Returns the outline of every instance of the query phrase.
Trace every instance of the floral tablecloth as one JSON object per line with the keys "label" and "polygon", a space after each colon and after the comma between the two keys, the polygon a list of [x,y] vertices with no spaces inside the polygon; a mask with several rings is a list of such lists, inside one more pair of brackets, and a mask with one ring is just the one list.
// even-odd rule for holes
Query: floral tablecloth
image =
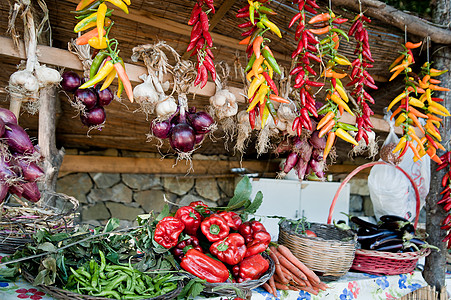
{"label": "floral tablecloth", "polygon": [[[291,291],[287,293],[279,292],[279,299],[313,300],[320,299],[335,299],[340,300],[363,299],[369,300],[370,299],[397,299],[409,293],[426,285],[426,284],[420,272],[416,272],[392,276],[376,276],[367,274],[350,272],[338,281],[328,282],[330,288],[315,296],[303,291],[297,292]],[[48,300],[53,298],[45,293],[34,287],[23,279],[19,278],[16,282],[0,282],[0,299],[4,300],[15,299]],[[275,298],[261,288],[257,288],[252,295],[252,300],[269,300]]]}

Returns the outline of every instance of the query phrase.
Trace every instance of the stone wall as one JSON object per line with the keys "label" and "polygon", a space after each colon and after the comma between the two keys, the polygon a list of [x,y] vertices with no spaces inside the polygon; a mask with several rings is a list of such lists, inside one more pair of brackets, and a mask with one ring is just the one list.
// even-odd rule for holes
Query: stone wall
{"label": "stone wall", "polygon": [[132,224],[137,215],[153,211],[159,213],[165,204],[165,197],[169,202],[186,205],[193,201],[202,200],[210,206],[220,206],[226,203],[233,194],[236,182],[234,177],[214,178],[189,177],[179,176],[163,177],[145,174],[117,174],[95,173],[74,173],[59,177],[57,184],[57,191],[77,198],[80,203],[80,222],[97,225],[103,223],[111,217],[119,218],[125,227]]}

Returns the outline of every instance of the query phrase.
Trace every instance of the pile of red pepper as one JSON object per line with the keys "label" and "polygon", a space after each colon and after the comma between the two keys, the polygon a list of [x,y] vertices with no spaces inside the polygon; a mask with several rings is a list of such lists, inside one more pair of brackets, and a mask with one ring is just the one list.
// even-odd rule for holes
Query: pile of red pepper
{"label": "pile of red pepper", "polygon": [[180,261],[180,266],[188,272],[208,282],[241,282],[258,279],[269,269],[269,262],[260,255],[269,247],[271,236],[260,222],[256,221],[243,222],[240,216],[232,211],[221,211],[215,212],[201,201],[196,201],[187,206],[179,208],[174,217],[168,216],[159,221],[154,232],[154,240],[160,245],[167,249],[171,249],[172,254]]}
{"label": "pile of red pepper", "polygon": [[349,31],[349,36],[354,36],[357,42],[354,53],[358,56],[352,63],[352,71],[350,76],[351,80],[346,86],[354,86],[351,95],[356,98],[357,103],[359,106],[359,111],[357,111],[356,121],[358,130],[355,138],[358,143],[363,138],[368,146],[369,143],[368,134],[373,126],[371,122],[370,118],[374,113],[369,106],[366,101],[375,104],[374,100],[364,88],[366,86],[372,89],[377,89],[375,82],[371,75],[368,73],[367,69],[373,67],[372,63],[374,62],[370,51],[368,33],[368,32],[364,24],[372,21],[361,13],[355,17],[352,25]]}
{"label": "pile of red pepper", "polygon": [[443,240],[443,242],[447,243],[447,248],[451,250],[451,230],[450,232],[451,226],[451,172],[450,168],[451,164],[451,152],[447,150],[447,152],[443,154],[440,158],[442,162],[436,169],[437,172],[441,170],[446,169],[447,173],[442,178],[441,184],[444,189],[440,194],[442,195],[442,199],[437,202],[439,204],[444,204],[443,209],[448,213],[447,217],[443,220],[441,228],[442,229],[447,231],[447,235]]}
{"label": "pile of red pepper", "polygon": [[[91,28],[96,27],[77,38],[76,45],[84,45],[88,44],[95,49],[95,57],[91,66],[90,79],[79,87],[79,89],[84,89],[95,85],[104,80],[100,90],[107,89],[117,75],[119,88],[116,96],[120,97],[124,88],[130,101],[133,102],[133,90],[129,79],[125,71],[123,60],[118,55],[119,52],[117,40],[108,38],[108,34],[113,23],[109,18],[113,10],[108,8],[104,0],[81,0],[77,6],[75,11],[76,19],[81,19],[74,27],[75,33],[87,30]],[[114,5],[128,14],[128,5],[130,5],[130,0],[106,0]]]}
{"label": "pile of red pepper", "polygon": [[[190,38],[190,42],[186,51],[188,52],[192,51],[191,56],[197,55],[197,75],[194,82],[195,87],[200,84],[201,89],[205,86],[208,80],[208,73],[209,71],[213,81],[216,79],[216,72],[213,60],[214,56],[211,50],[213,43],[211,35],[209,31],[209,22],[207,14],[208,12],[215,13],[214,2],[213,0],[198,0],[193,9],[187,25],[193,25]],[[201,8],[205,3],[209,10],[206,12]]]}

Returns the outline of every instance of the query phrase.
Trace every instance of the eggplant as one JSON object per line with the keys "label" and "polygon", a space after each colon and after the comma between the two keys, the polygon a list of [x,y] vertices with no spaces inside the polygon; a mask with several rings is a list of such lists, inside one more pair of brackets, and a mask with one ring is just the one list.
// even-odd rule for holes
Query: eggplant
{"label": "eggplant", "polygon": [[410,242],[416,245],[416,246],[421,247],[426,244],[426,242],[417,238],[413,238],[408,241]]}
{"label": "eggplant", "polygon": [[380,220],[383,222],[391,222],[398,221],[409,222],[408,220],[402,217],[394,215],[384,215],[380,217]]}
{"label": "eggplant", "polygon": [[372,240],[370,241],[375,241],[378,239],[384,238],[384,237],[392,235],[397,235],[399,234],[390,230],[382,230],[384,231],[379,231],[375,233],[367,235],[358,235],[357,239],[359,242],[363,241],[367,241]]}
{"label": "eggplant", "polygon": [[371,223],[361,219],[355,216],[351,216],[350,219],[350,221],[354,223],[360,227],[362,227],[373,230],[378,230],[378,225],[376,224]]}
{"label": "eggplant", "polygon": [[377,251],[392,252],[396,252],[402,249],[403,248],[403,244],[402,241],[399,243],[392,244],[390,245],[386,245],[377,249]]}
{"label": "eggplant", "polygon": [[[411,226],[411,224],[408,220],[407,222],[403,221],[392,221],[388,222],[384,222],[379,224],[378,227],[380,229],[384,229],[400,231],[405,227],[410,224]],[[413,228],[413,225],[412,226]]]}
{"label": "eggplant", "polygon": [[391,243],[396,240],[402,243],[403,241],[403,239],[398,235],[400,234],[395,234],[391,235],[385,236],[384,237],[375,241],[370,245],[370,249],[376,249],[376,247],[382,246],[386,244],[387,243]]}

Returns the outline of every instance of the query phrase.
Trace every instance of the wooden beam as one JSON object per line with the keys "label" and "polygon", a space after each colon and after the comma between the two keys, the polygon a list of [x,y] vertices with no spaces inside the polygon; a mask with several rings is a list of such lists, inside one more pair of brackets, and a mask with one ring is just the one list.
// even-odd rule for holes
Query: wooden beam
{"label": "wooden beam", "polygon": [[[184,161],[180,161],[176,164],[175,159],[146,158],[124,157],[92,156],[78,155],[65,155],[60,171],[61,173],[74,172],[90,172],[113,173],[126,173],[159,174],[175,174],[186,175],[189,167]],[[259,173],[260,176],[265,173],[276,173],[279,169],[279,163],[275,161],[223,161],[199,160],[193,160],[193,170],[189,175],[217,175],[232,174],[231,168],[244,168],[250,173]]]}
{"label": "wooden beam", "polygon": [[221,6],[211,19],[210,22],[210,31],[212,31],[220,21],[223,17],[230,9],[234,4],[237,1],[235,0],[225,0]]}

